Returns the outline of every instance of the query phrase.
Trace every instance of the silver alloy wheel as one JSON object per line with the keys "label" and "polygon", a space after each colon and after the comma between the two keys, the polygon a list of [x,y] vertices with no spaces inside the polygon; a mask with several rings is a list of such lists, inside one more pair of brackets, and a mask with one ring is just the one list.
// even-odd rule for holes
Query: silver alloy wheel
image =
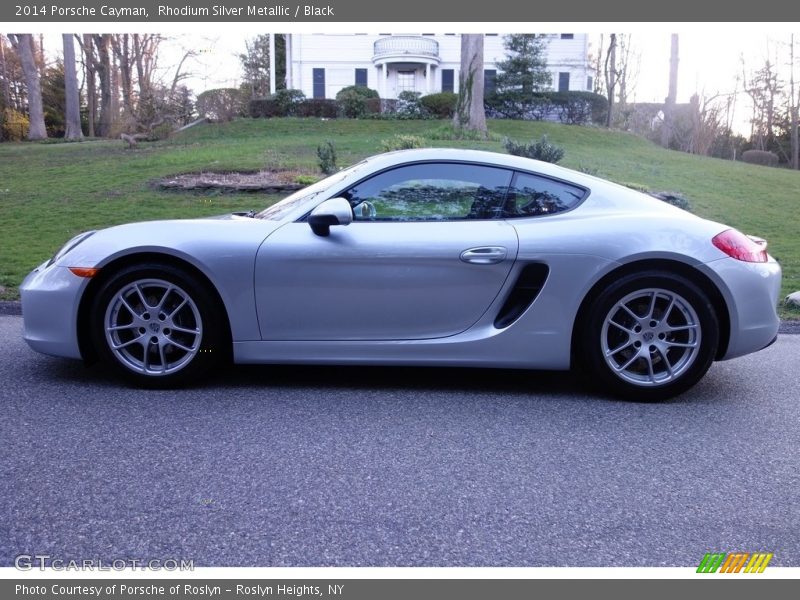
{"label": "silver alloy wheel", "polygon": [[604,359],[612,372],[622,379],[639,386],[648,387],[660,386],[676,380],[692,366],[699,354],[702,332],[699,318],[694,308],[684,297],[668,289],[650,288],[636,291],[625,296],[612,307],[604,319],[601,335],[601,346]]}
{"label": "silver alloy wheel", "polygon": [[178,285],[159,279],[140,279],[127,284],[116,292],[108,304],[104,320],[105,335],[109,348],[121,364],[135,372],[149,376],[162,376],[178,371],[190,363],[200,350],[203,330],[199,309],[190,296]]}

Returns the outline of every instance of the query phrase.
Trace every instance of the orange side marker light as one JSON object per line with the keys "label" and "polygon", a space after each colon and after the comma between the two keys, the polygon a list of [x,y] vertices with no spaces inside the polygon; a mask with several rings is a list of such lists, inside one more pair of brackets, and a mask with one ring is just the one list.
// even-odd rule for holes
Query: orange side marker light
{"label": "orange side marker light", "polygon": [[74,274],[79,277],[86,278],[91,278],[95,276],[99,272],[100,268],[82,267],[69,267],[69,270]]}

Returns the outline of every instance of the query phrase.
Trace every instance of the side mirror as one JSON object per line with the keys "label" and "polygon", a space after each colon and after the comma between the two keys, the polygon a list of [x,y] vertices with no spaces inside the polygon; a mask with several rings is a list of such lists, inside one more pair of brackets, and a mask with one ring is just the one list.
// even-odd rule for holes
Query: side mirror
{"label": "side mirror", "polygon": [[317,235],[324,237],[330,235],[330,227],[336,225],[349,225],[353,220],[353,211],[348,201],[340,197],[327,200],[318,205],[310,214],[308,218],[308,222],[313,232]]}

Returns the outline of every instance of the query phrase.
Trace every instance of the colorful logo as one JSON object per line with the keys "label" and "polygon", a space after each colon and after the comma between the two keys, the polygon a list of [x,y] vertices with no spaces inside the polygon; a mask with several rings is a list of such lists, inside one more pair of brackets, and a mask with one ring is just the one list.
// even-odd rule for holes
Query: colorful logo
{"label": "colorful logo", "polygon": [[696,573],[737,573],[741,572],[748,573],[763,573],[773,556],[773,553],[706,553],[697,569]]}

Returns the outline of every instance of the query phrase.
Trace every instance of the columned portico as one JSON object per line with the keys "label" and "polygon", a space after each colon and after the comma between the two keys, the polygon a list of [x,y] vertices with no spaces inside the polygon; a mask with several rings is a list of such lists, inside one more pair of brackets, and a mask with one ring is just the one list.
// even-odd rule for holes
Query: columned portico
{"label": "columned portico", "polygon": [[435,71],[440,63],[438,42],[424,36],[390,36],[377,40],[374,44],[373,63],[377,69],[378,81],[377,90],[381,98],[395,98],[403,91],[413,91],[425,94],[432,93],[435,89],[434,83]]}

